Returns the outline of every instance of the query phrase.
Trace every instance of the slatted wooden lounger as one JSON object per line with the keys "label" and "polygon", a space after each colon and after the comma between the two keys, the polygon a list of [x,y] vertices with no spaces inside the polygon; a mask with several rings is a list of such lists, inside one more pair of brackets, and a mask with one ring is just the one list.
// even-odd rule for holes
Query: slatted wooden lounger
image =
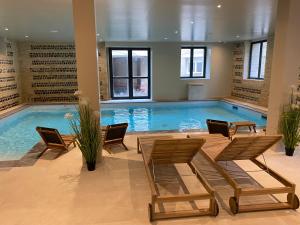
{"label": "slatted wooden lounger", "polygon": [[[295,193],[296,186],[292,183],[256,159],[257,157],[261,155],[281,139],[281,136],[262,136],[240,137],[236,137],[232,142],[221,140],[219,144],[216,135],[211,137],[217,141],[208,140],[210,139],[209,135],[204,136],[202,135],[187,135],[191,138],[206,138],[208,143],[209,141],[211,144],[204,146],[200,152],[227,181],[231,185],[234,190],[234,196],[230,197],[229,201],[229,205],[233,214],[244,212],[269,210],[284,209],[297,209],[299,206],[299,200]],[[278,187],[266,188],[262,187],[254,188],[242,188],[219,163],[223,161],[232,161],[235,160],[250,160],[261,169],[265,171],[270,175],[281,183],[284,187]],[[279,202],[259,204],[243,205],[239,205],[240,197],[245,196],[274,195],[272,194],[284,194],[287,193],[287,202]]]}
{"label": "slatted wooden lounger", "polygon": [[[151,204],[149,204],[149,217],[150,221],[160,219],[195,216],[206,215],[217,216],[219,211],[217,202],[216,202],[213,189],[210,186],[199,174],[191,162],[193,158],[201,148],[206,140],[202,139],[176,139],[170,138],[158,140],[153,139],[151,144],[147,138],[140,138],[139,141],[140,148],[144,161],[146,172],[150,186],[152,196]],[[195,173],[205,189],[208,193],[195,194],[187,193],[176,195],[161,195],[156,184],[155,175],[155,168],[164,165],[176,164],[174,163],[187,163],[193,172]],[[156,204],[161,204],[173,202],[193,202],[197,200],[205,200],[209,201],[209,206],[206,208],[166,212],[159,210],[157,213],[155,209]],[[144,144],[143,140],[147,140]]]}

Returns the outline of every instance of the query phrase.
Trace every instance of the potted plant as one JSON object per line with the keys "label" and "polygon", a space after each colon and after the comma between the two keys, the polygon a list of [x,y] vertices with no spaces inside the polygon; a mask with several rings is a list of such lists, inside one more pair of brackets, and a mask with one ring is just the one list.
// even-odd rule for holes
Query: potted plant
{"label": "potted plant", "polygon": [[289,105],[285,107],[281,115],[280,128],[281,131],[283,135],[283,140],[285,147],[286,155],[289,156],[293,156],[295,148],[297,147],[300,141],[300,133],[299,129],[300,121],[300,108],[293,104],[289,104]]}
{"label": "potted plant", "polygon": [[98,154],[101,154],[101,136],[100,117],[98,112],[94,112],[87,100],[79,100],[79,105],[77,109],[78,117],[74,118],[69,116],[67,116],[70,122],[71,127],[76,137],[76,141],[78,146],[81,151],[84,158],[86,162],[88,170],[91,171],[95,170],[96,162],[97,162]]}

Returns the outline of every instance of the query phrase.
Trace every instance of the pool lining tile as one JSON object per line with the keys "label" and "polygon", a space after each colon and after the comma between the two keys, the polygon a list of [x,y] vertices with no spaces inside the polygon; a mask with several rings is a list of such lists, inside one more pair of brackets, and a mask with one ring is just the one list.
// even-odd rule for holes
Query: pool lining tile
{"label": "pool lining tile", "polygon": [[33,166],[40,157],[45,148],[45,144],[41,142],[39,142],[31,148],[21,159],[17,160],[12,160],[0,161],[0,168],[9,167],[20,167]]}

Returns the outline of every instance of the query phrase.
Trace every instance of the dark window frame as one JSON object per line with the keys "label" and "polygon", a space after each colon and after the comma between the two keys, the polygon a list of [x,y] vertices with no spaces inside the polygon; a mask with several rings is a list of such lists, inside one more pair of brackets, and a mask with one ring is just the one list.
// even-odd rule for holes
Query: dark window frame
{"label": "dark window frame", "polygon": [[[202,79],[206,78],[206,74],[207,52],[207,47],[181,47],[181,49],[190,49],[190,66],[189,73],[190,71],[190,76],[188,77],[181,76],[181,69],[180,72],[180,78],[183,79]],[[196,49],[202,49],[204,50],[203,71],[203,75],[201,76],[193,76],[193,72],[194,56],[194,50]],[[181,53],[180,56],[181,58]]]}
{"label": "dark window frame", "polygon": [[[259,41],[251,42],[250,50],[249,61],[249,66],[248,79],[257,80],[264,80],[264,77],[261,77],[261,71],[262,52],[263,44],[268,42],[266,41],[268,40],[261,40]],[[257,77],[255,77],[251,76],[251,71],[252,57],[252,53],[253,45],[255,45],[256,44],[260,44],[259,60],[258,71]]]}
{"label": "dark window frame", "polygon": [[[140,48],[120,47],[110,47],[109,49],[108,47],[109,59],[109,64],[110,84],[110,91],[111,99],[150,99],[151,97],[151,49],[149,48]],[[127,50],[128,52],[128,77],[118,77],[120,78],[113,77],[112,60],[112,51],[115,50]],[[146,50],[148,53],[148,76],[146,77],[134,77],[133,75],[132,62],[132,51],[136,51],[134,50]],[[113,80],[116,79],[128,79],[129,96],[121,97],[114,97],[113,88]],[[146,96],[133,96],[133,80],[137,78],[147,78],[148,80],[148,95]]]}

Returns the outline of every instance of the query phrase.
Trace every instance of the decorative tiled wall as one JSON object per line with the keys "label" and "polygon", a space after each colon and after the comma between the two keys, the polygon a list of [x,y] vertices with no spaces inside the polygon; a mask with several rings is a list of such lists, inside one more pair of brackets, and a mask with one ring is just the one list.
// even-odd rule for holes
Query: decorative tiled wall
{"label": "decorative tiled wall", "polygon": [[27,102],[44,102],[48,103],[55,102],[73,102],[77,100],[73,93],[77,90],[76,59],[74,44],[66,43],[31,43],[23,42],[18,44],[18,46],[20,53],[20,67],[21,71],[23,88],[22,87],[23,96],[23,100]]}
{"label": "decorative tiled wall", "polygon": [[[75,48],[73,43],[33,43],[24,42],[19,43],[20,57],[20,64],[22,76],[23,91],[24,101],[37,103],[74,102],[77,100],[73,93],[78,89],[77,77],[76,60]],[[101,99],[103,100],[107,98],[106,83],[107,85],[106,64],[102,62],[105,61],[105,49],[99,48],[99,64],[101,92]],[[103,46],[99,44],[101,48]]]}
{"label": "decorative tiled wall", "polygon": [[100,92],[100,96],[101,100],[106,100],[110,99],[109,90],[109,81],[107,65],[107,54],[105,46],[105,42],[99,42],[98,45],[98,56],[99,74]]}
{"label": "decorative tiled wall", "polygon": [[271,72],[271,64],[273,48],[273,37],[268,38],[268,44],[266,62],[265,72],[265,76],[264,80],[251,80],[244,78],[244,63],[249,63],[244,61],[245,55],[250,53],[245,52],[245,43],[239,43],[235,44],[233,51],[233,67],[232,88],[231,97],[235,99],[266,107],[268,106],[268,101],[270,80]]}
{"label": "decorative tiled wall", "polygon": [[15,43],[1,38],[1,44],[4,48],[0,51],[0,111],[8,109],[19,104],[20,104],[20,89],[18,64],[17,55],[17,48]]}

